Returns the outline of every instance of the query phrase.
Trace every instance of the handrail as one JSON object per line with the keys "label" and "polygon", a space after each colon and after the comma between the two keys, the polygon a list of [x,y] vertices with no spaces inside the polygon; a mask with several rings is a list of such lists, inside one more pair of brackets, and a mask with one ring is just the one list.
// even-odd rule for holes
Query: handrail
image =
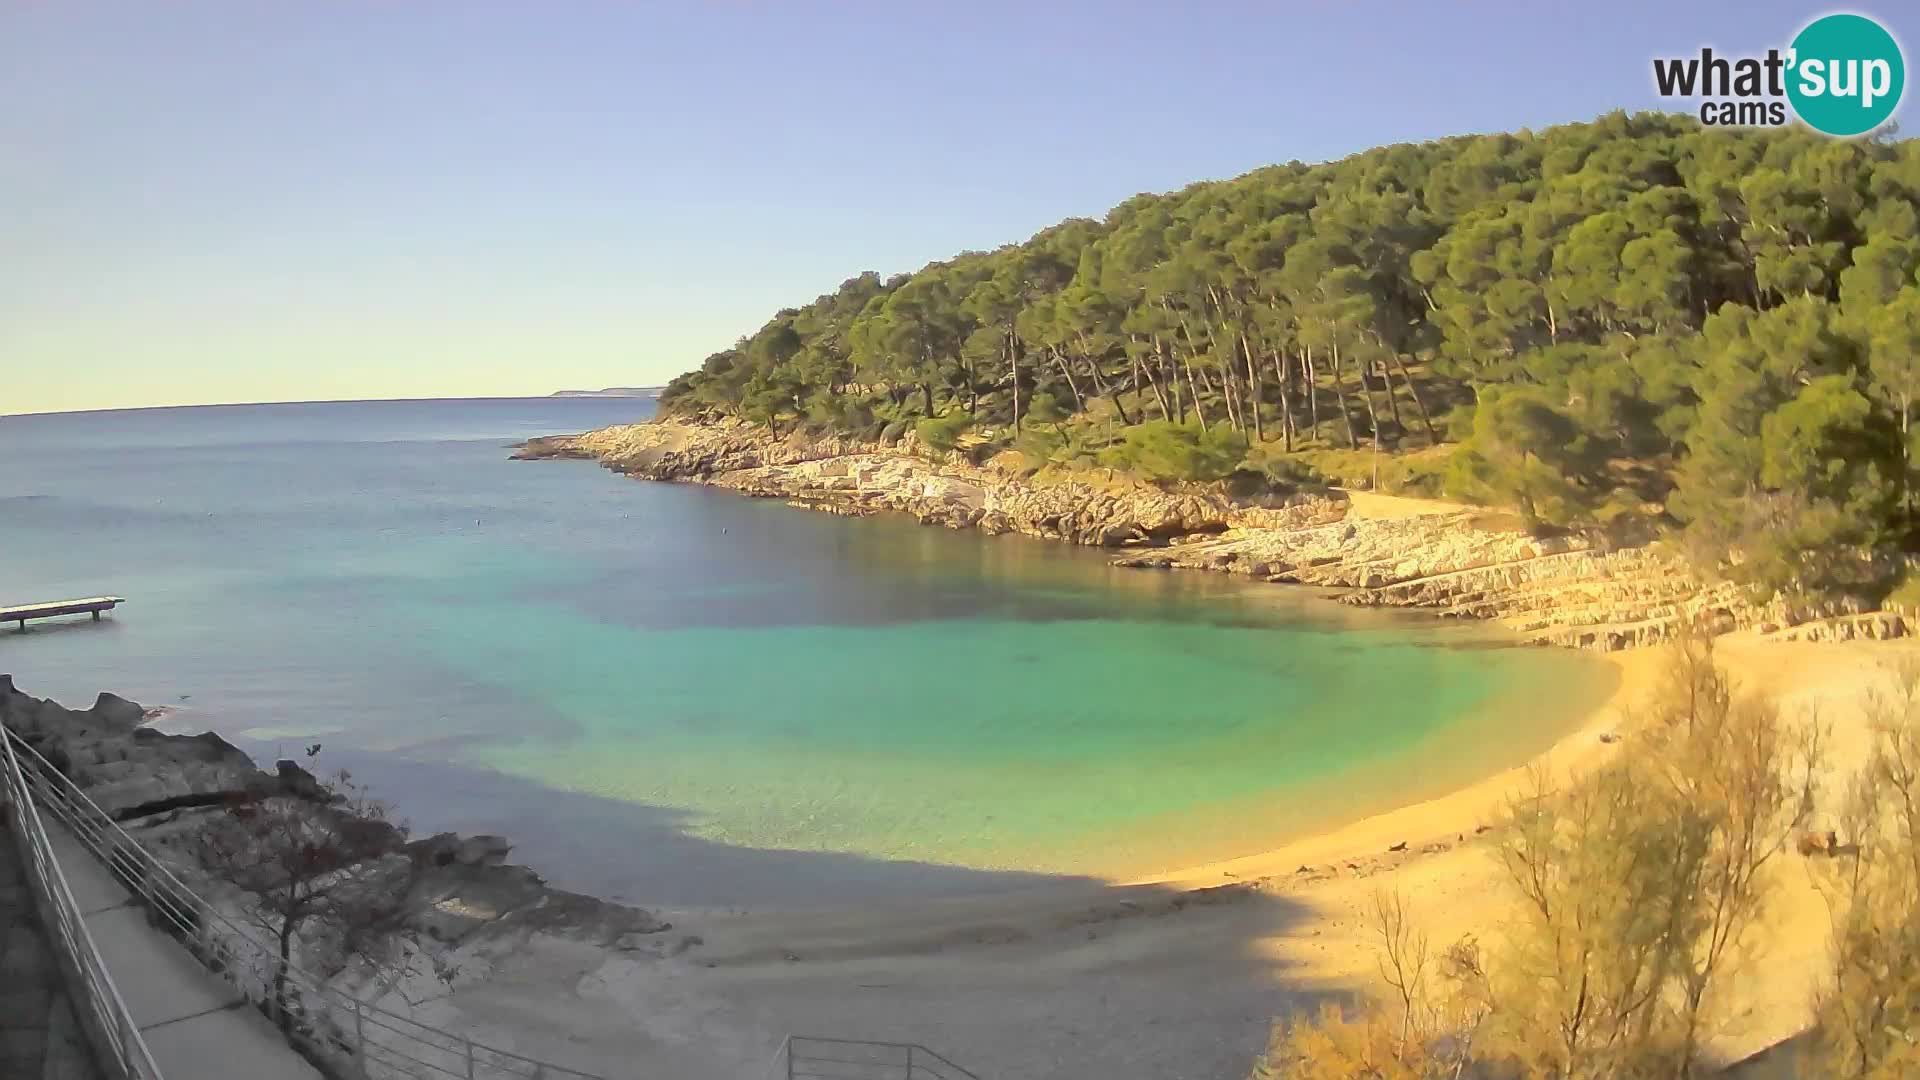
{"label": "handrail", "polygon": [[781,1049],[785,1059],[787,1080],[929,1080],[980,1080],[976,1075],[919,1044],[790,1035],[783,1041]]}
{"label": "handrail", "polygon": [[84,999],[84,1007],[94,1020],[88,1027],[96,1053],[109,1059],[101,1063],[126,1080],[164,1080],[87,927],[54,852],[13,746],[14,739],[10,732],[0,742],[0,776],[22,846],[29,878],[44,903],[43,914],[51,912],[53,935],[71,970],[78,973],[79,986],[71,987],[72,996]]}
{"label": "handrail", "polygon": [[[280,1025],[290,1041],[347,1075],[373,1080],[404,1077],[413,1080],[601,1080],[598,1076],[489,1046],[361,1001],[328,985],[324,979],[290,964],[286,980],[287,1018]],[[147,902],[155,915],[207,968],[223,976],[254,1004],[268,1011],[278,959],[277,952],[186,886],[177,875],[92,801],[78,786],[12,731],[3,732],[10,762],[17,744],[29,767],[17,770],[32,798],[22,798],[22,804],[42,803],[124,885]]]}

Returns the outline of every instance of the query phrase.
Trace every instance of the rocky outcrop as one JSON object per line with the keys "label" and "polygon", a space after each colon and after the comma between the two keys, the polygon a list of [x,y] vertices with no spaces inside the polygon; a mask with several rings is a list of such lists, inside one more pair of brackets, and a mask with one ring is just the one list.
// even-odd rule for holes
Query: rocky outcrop
{"label": "rocky outcrop", "polygon": [[930,454],[910,436],[891,444],[795,434],[775,439],[764,428],[731,420],[700,423],[671,419],[528,441],[516,450],[515,459],[592,458],[612,470],[646,479],[706,483],[758,497],[780,498],[808,508],[855,515],[889,511],[910,514],[924,523],[1023,534],[1106,547],[1159,544],[1178,537],[1223,531],[1248,514],[1278,511],[1237,507],[1221,495],[1169,491],[1118,476],[1035,482],[1014,469]]}
{"label": "rocky outcrop", "polygon": [[1205,570],[1336,590],[1341,601],[1358,606],[1419,608],[1446,617],[1499,621],[1533,642],[1603,650],[1631,648],[1666,641],[1683,624],[1817,636],[1890,636],[1908,632],[1906,617],[1888,611],[1866,619],[1845,605],[1818,611],[1754,604],[1729,584],[1702,580],[1683,560],[1656,545],[1604,551],[1582,536],[1539,538],[1467,508],[1379,518],[1353,513],[1347,497],[1335,491],[1249,506],[1212,491],[1172,491],[1096,470],[1036,479],[1021,470],[927,453],[909,437],[893,444],[800,435],[770,438],[764,428],[732,420],[701,422],[673,418],[527,442],[516,458],[589,458],[619,472],[650,479],[704,483],[836,514],[906,513],[927,524],[1025,534],[1126,551],[1113,560],[1121,566]]}
{"label": "rocky outcrop", "polygon": [[1498,620],[1535,642],[1612,650],[1665,640],[1682,621],[1703,618],[1732,625],[1750,625],[1761,617],[1727,587],[1710,585],[1694,576],[1683,563],[1650,549],[1603,552],[1578,537],[1537,538],[1522,532],[1485,526],[1472,511],[1380,519],[1348,516],[1299,524],[1234,529],[1218,537],[1121,558],[1122,565],[1201,569],[1244,574],[1265,580],[1338,589],[1340,601],[1357,606],[1423,608],[1445,617]]}
{"label": "rocky outcrop", "polygon": [[36,699],[15,690],[9,676],[0,676],[0,722],[81,787],[104,810],[121,821],[134,816],[136,808],[153,807],[152,813],[191,804],[210,805],[231,792],[239,793],[279,783],[278,777],[258,771],[250,757],[213,733],[191,736],[169,736],[142,726],[143,709],[110,693],[101,693],[92,708],[82,711],[67,709],[48,699]]}
{"label": "rocky outcrop", "polygon": [[1914,631],[1911,614],[1897,611],[1877,611],[1873,612],[1814,619],[1795,625],[1777,627],[1762,625],[1767,637],[1772,640],[1811,641],[1888,640],[1910,636]]}

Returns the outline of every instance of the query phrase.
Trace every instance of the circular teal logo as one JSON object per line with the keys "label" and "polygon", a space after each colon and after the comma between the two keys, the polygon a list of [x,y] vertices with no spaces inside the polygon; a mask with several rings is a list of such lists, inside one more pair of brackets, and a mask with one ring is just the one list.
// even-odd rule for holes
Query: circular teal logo
{"label": "circular teal logo", "polygon": [[1887,121],[1899,103],[1904,87],[1904,60],[1899,46],[1890,33],[1873,20],[1856,14],[1833,14],[1817,19],[1802,30],[1793,41],[1787,92],[1798,118],[1819,131],[1836,136],[1853,136],[1871,131]]}

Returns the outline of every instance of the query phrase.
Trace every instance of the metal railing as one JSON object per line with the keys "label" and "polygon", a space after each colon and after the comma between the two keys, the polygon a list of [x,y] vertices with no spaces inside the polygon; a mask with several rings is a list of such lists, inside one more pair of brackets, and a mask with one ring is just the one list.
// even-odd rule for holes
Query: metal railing
{"label": "metal railing", "polygon": [[95,945],[51,845],[10,734],[0,741],[0,780],[20,844],[26,874],[38,900],[43,919],[67,970],[77,975],[77,984],[67,987],[93,1045],[97,1065],[123,1080],[164,1080]]}
{"label": "metal railing", "polygon": [[276,1016],[273,985],[280,961],[273,945],[255,936],[267,930],[245,928],[188,888],[175,873],[129,834],[77,786],[10,730],[0,740],[8,746],[8,762],[19,761],[12,773],[25,781],[21,806],[42,805],[126,887],[143,900],[159,925],[280,1025],[290,1042],[338,1074],[375,1080],[604,1080],[597,1076],[492,1047],[359,1000],[332,987],[318,976],[289,965],[283,993],[285,1016]]}
{"label": "metal railing", "polygon": [[975,1075],[921,1045],[829,1038],[789,1036],[782,1045],[780,1057],[784,1059],[786,1080],[980,1080]]}

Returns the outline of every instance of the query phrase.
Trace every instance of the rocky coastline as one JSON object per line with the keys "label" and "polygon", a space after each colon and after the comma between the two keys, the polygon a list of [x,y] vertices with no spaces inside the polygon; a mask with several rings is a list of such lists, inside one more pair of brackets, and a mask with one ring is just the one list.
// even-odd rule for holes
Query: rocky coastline
{"label": "rocky coastline", "polygon": [[1114,550],[1115,565],[1233,573],[1270,582],[1314,586],[1352,605],[1420,609],[1444,617],[1495,621],[1533,643],[1610,651],[1660,643],[1686,623],[1703,623],[1721,632],[1747,628],[1788,641],[1905,637],[1913,628],[1912,614],[1839,604],[1817,609],[1752,602],[1731,584],[1706,581],[1660,544],[1614,548],[1582,536],[1537,538],[1493,513],[1437,504],[1426,513],[1370,516],[1344,491],[1308,492],[1247,503],[1210,490],[1172,491],[1101,470],[1034,476],[1010,454],[977,465],[958,454],[934,454],[911,435],[889,443],[794,433],[775,438],[763,427],[731,419],[671,418],[530,440],[514,450],[517,460],[585,459],[634,478],[705,484],[818,511],[857,516],[898,511],[927,524],[1035,536]]}

